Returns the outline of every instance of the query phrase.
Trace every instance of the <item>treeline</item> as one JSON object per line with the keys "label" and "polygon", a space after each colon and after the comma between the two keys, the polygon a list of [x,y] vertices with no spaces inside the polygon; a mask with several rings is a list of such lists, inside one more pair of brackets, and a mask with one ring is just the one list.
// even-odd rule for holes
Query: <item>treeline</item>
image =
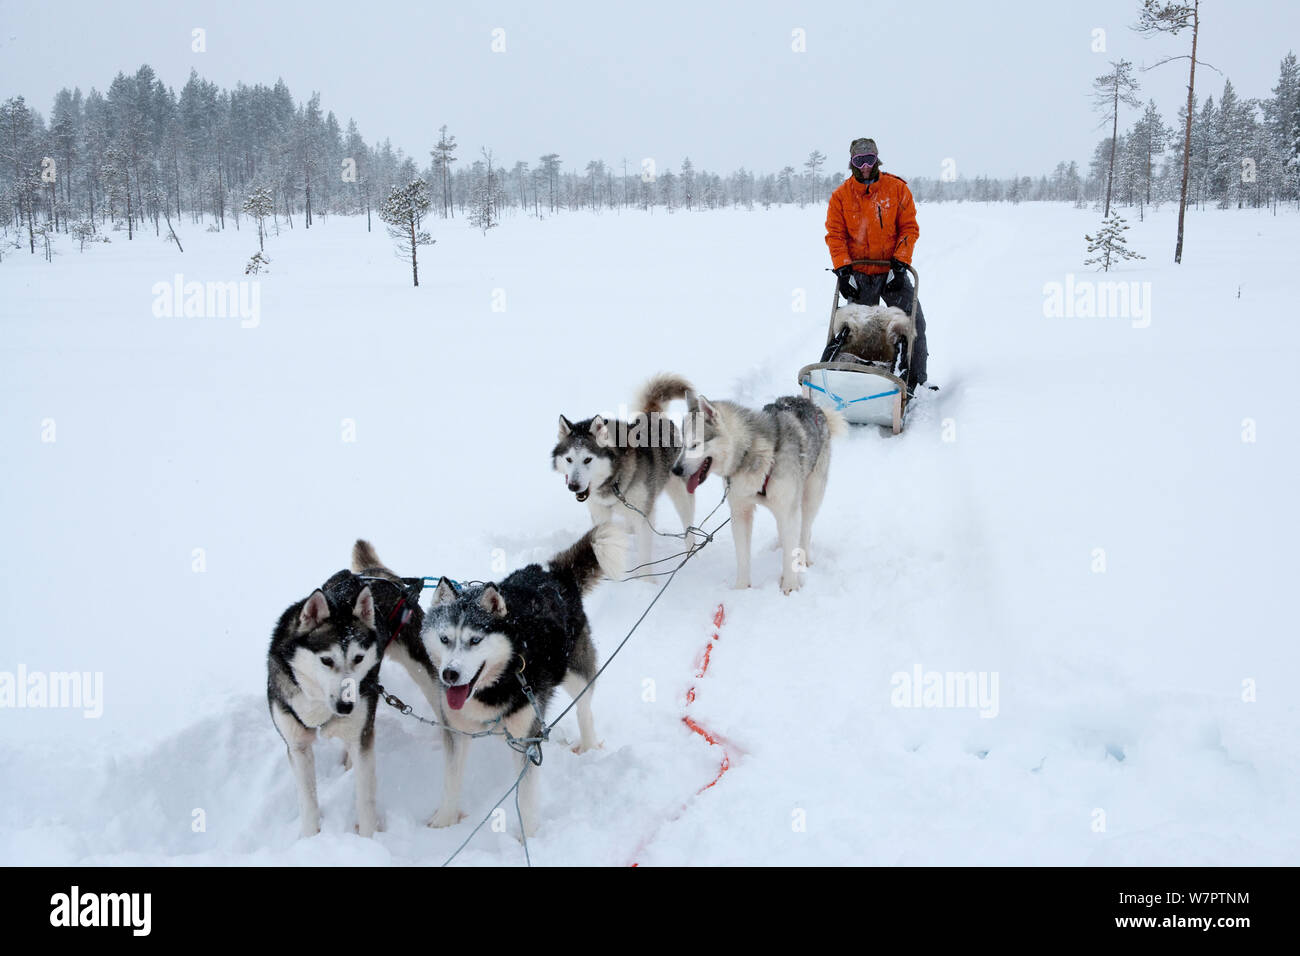
{"label": "treeline", "polygon": [[[677,169],[659,168],[649,161],[609,163],[597,159],[569,169],[557,152],[505,166],[486,149],[468,162],[445,127],[422,165],[386,140],[368,145],[352,119],[344,126],[321,106],[319,94],[297,103],[284,82],[222,90],[193,72],[178,94],[145,65],[131,75],[118,73],[105,93],[63,89],[56,97],[48,120],[17,95],[0,103],[0,223],[32,248],[59,231],[87,238],[107,228],[123,230],[130,239],[143,227],[159,235],[181,221],[239,228],[244,203],[252,194],[270,195],[273,218],[309,228],[318,215],[372,213],[395,190],[423,178],[429,187],[433,215],[464,218],[485,231],[509,213],[543,216],[566,210],[702,210],[820,204],[847,174],[847,167],[814,150],[802,163],[766,173],[741,168],[727,175],[696,169],[688,158]],[[1300,200],[1300,74],[1294,54],[1287,55],[1270,98],[1241,99],[1228,81],[1220,97],[1199,103],[1193,118],[1190,201],[1221,206],[1255,207]],[[999,178],[946,175],[908,178],[919,201],[1097,201],[1105,189],[1111,145],[1109,136],[1099,144],[1086,173],[1073,162],[1061,162],[1050,175]],[[1170,126],[1150,101],[1129,130],[1117,137],[1114,202],[1137,207],[1176,199],[1182,163],[1182,119]]]}
{"label": "treeline", "polygon": [[[178,95],[144,65],[134,75],[118,74],[105,93],[60,90],[48,121],[18,96],[0,103],[0,171],[6,187],[0,193],[0,221],[24,227],[34,250],[34,235],[112,223],[133,237],[137,230],[187,216],[195,223],[209,216],[220,229],[239,222],[243,201],[263,186],[274,196],[275,215],[310,226],[316,214],[366,211],[378,191],[416,175],[416,164],[385,141],[373,147],[367,145],[352,122],[343,130],[332,112],[322,113],[318,95],[297,104],[283,82],[221,90],[193,72]],[[343,175],[343,159],[356,156],[360,176]]]}
{"label": "treeline", "polygon": [[[1300,71],[1295,54],[1290,52],[1280,63],[1279,77],[1268,98],[1241,98],[1228,77],[1217,102],[1212,95],[1196,100],[1191,131],[1188,204],[1224,208],[1255,208],[1300,201]],[[1180,105],[1175,123],[1167,124],[1154,101],[1149,99],[1128,131],[1116,136],[1112,203],[1138,208],[1178,200],[1183,160],[1187,104]],[[1104,187],[1113,140],[1108,136],[1098,143],[1089,166],[1087,199],[1096,199]]]}

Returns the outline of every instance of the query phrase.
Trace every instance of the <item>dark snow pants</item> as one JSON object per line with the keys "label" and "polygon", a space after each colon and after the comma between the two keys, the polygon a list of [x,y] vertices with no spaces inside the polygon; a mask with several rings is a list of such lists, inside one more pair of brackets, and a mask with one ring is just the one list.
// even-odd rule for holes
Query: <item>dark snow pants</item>
{"label": "dark snow pants", "polygon": [[[905,273],[900,276],[892,272],[870,275],[859,272],[854,272],[853,279],[858,291],[854,301],[866,305],[878,305],[882,299],[886,305],[897,307],[910,314],[915,293],[909,273]],[[915,314],[916,337],[913,343],[911,365],[906,379],[911,387],[927,382],[927,367],[928,351],[925,320],[921,304],[917,301]]]}

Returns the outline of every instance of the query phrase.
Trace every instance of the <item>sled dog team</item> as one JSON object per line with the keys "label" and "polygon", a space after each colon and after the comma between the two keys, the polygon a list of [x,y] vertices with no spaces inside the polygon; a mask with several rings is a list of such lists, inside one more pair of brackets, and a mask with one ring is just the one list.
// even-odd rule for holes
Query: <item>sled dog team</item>
{"label": "sled dog team", "polygon": [[[711,402],[678,375],[658,375],[644,385],[638,407],[662,432],[645,441],[645,418],[630,424],[595,416],[573,423],[561,414],[552,465],[593,518],[593,529],[545,565],[531,564],[494,583],[460,585],[441,577],[427,612],[411,599],[401,577],[385,567],[368,541],[355,542],[350,569],[340,571],[283,613],[274,629],[268,655],[268,700],[272,719],[285,742],[297,787],[302,836],[320,831],[313,747],[318,731],[345,744],[345,764],[355,772],[357,833],[368,838],[378,829],[374,735],[381,659],[396,659],[412,677],[441,725],[445,769],[442,798],[428,825],[445,828],[461,820],[460,793],[471,734],[503,729],[516,738],[536,737],[543,727],[518,675],[522,672],[542,714],[559,686],[576,702],[580,753],[598,745],[590,703],[597,659],[582,599],[604,577],[618,580],[625,574],[626,533],[613,515],[627,518],[637,534],[637,567],[650,561],[655,503],[666,491],[687,533],[694,523],[696,488],[712,474],[726,480],[737,559],[736,588],[749,588],[753,513],[760,504],[773,511],[783,558],[780,588],[787,594],[801,586],[800,569],[811,564],[810,531],[824,494],[830,458],[830,439],[846,432],[844,418],[801,397],[782,397],[758,411],[727,401]],[[524,835],[533,836],[537,826],[537,772],[522,773],[518,801]],[[661,414],[673,399],[686,399],[688,410],[682,430]],[[517,752],[519,772],[528,757]]]}

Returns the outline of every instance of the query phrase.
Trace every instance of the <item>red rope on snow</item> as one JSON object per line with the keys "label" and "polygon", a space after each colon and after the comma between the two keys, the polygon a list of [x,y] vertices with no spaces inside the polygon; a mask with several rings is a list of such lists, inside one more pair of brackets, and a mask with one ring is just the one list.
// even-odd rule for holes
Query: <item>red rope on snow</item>
{"label": "red rope on snow", "polygon": [[[684,715],[681,720],[692,732],[702,737],[712,746],[720,746],[724,751],[717,775],[697,791],[696,796],[715,786],[731,767],[731,756],[728,740],[710,731],[688,715]],[[713,617],[714,630],[707,645],[697,660],[696,679],[702,678],[706,675],[711,659],[711,652],[715,642],[720,640],[720,629],[725,620],[725,607],[720,603]],[[693,685],[687,689],[686,701],[688,707],[695,699],[695,689]],[[635,855],[639,855],[645,848],[651,838],[646,838],[638,847]],[[680,816],[680,812],[669,819],[674,820]],[[639,866],[638,862],[632,862],[631,867]],[[683,804],[681,810],[685,810],[687,805]]]}
{"label": "red rope on snow", "polygon": [[[722,747],[724,752],[718,775],[698,791],[697,795],[714,786],[730,768],[730,761],[725,740],[707,730],[686,714],[682,719],[684,724],[695,733],[703,737],[710,745]],[[725,607],[719,604],[713,619],[714,631],[700,658],[699,669],[695,677],[703,678],[707,672],[711,659],[711,652],[716,641],[720,640],[719,631],[725,620]],[[688,706],[695,698],[695,687],[688,688],[686,698]]]}
{"label": "red rope on snow", "polygon": [[716,777],[698,791],[697,795],[714,786],[730,768],[729,756],[726,752],[725,743],[722,739],[714,736],[688,716],[682,720],[691,730],[702,736],[712,745],[723,747],[724,752],[719,771]]}

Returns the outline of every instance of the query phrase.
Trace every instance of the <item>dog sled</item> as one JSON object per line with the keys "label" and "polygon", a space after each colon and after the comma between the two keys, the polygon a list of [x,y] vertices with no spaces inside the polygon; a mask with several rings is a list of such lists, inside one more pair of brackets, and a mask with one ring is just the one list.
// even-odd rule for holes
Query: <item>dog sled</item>
{"label": "dog sled", "polygon": [[[848,312],[841,316],[841,309],[862,310],[862,306],[846,302],[842,305],[837,279],[834,293],[826,346],[821,361],[804,366],[798,373],[798,381],[803,395],[820,406],[840,412],[851,424],[888,426],[895,435],[901,431],[911,389],[915,388],[915,374],[910,372],[912,347],[915,336],[915,319],[919,301],[919,275],[908,265],[913,284],[911,309],[897,330],[896,343],[891,355],[863,358],[847,350],[849,335]],[[882,260],[854,260],[851,265],[891,266],[891,262]],[[837,333],[837,315],[842,319]]]}

